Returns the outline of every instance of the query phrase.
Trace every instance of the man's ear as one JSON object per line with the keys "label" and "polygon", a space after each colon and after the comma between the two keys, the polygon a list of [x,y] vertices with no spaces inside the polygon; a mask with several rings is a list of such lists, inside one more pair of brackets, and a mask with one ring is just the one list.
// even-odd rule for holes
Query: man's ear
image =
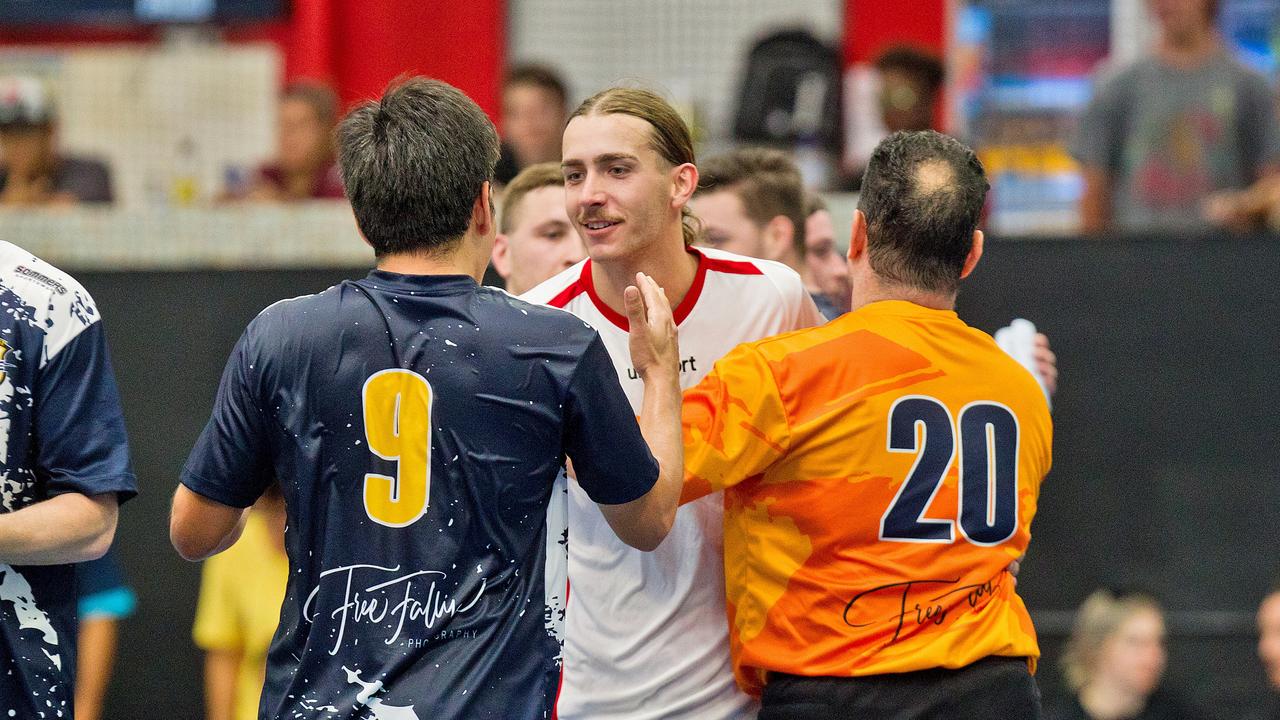
{"label": "man's ear", "polygon": [[867,246],[867,224],[865,216],[861,210],[854,210],[853,222],[847,258],[850,263],[856,262],[856,260],[866,252]]}
{"label": "man's ear", "polygon": [[971,250],[966,258],[960,274],[960,279],[965,279],[970,275],[978,263],[983,253],[984,243],[984,233],[980,230],[975,230]]}
{"label": "man's ear", "polygon": [[781,261],[793,249],[795,237],[795,226],[792,220],[785,216],[780,215],[772,218],[766,223],[763,233],[768,255],[766,259]]}
{"label": "man's ear", "polygon": [[674,167],[673,172],[673,182],[672,207],[681,208],[685,207],[697,189],[699,176],[696,166],[691,163],[685,163]]}
{"label": "man's ear", "polygon": [[491,262],[496,272],[502,277],[504,281],[509,279],[511,272],[511,264],[510,249],[508,237],[505,233],[500,233],[496,235],[491,258]]}
{"label": "man's ear", "polygon": [[473,226],[477,234],[483,237],[492,233],[496,230],[495,211],[492,196],[492,189],[489,181],[485,181],[473,204],[472,219]]}

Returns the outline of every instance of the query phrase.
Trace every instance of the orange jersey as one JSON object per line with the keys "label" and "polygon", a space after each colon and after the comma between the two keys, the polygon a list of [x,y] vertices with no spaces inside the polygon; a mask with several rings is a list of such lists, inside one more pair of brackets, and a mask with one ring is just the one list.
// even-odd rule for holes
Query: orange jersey
{"label": "orange jersey", "polygon": [[725,568],[732,655],[737,680],[748,693],[760,694],[766,670],[812,676],[855,676],[962,667],[988,656],[1039,657],[1034,627],[1005,567],[1027,549],[1041,481],[1050,468],[1052,427],[1046,400],[1032,376],[983,333],[967,326],[954,314],[900,301],[875,302],[823,326],[742,345],[728,355],[684,399],[686,474],[683,502],[723,489],[725,493]]}

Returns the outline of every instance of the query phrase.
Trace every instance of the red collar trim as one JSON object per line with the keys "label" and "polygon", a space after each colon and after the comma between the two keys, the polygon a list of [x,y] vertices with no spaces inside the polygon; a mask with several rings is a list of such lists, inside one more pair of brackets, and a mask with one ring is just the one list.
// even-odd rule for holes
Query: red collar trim
{"label": "red collar trim", "polygon": [[[694,280],[689,290],[681,302],[673,311],[673,319],[678,326],[686,319],[696,305],[704,287],[707,270],[712,261],[696,248],[687,248],[688,252],[697,258],[698,264]],[[592,273],[592,262],[589,258],[584,264],[579,281],[575,285],[580,284],[596,308],[603,316],[620,329],[629,332],[629,322],[625,315],[608,306],[599,296],[594,285]]]}

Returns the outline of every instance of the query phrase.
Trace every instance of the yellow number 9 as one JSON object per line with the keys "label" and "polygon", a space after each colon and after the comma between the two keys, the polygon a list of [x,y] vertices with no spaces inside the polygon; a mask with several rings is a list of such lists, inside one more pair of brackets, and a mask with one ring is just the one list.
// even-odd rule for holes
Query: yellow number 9
{"label": "yellow number 9", "polygon": [[428,506],[430,482],[430,422],[432,390],[426,379],[414,372],[402,369],[388,369],[374,374],[365,382],[362,393],[365,432],[370,451],[383,459],[399,461],[395,478],[373,473],[365,474],[363,491],[364,506],[369,517],[376,522],[391,527],[406,527],[425,515]]}

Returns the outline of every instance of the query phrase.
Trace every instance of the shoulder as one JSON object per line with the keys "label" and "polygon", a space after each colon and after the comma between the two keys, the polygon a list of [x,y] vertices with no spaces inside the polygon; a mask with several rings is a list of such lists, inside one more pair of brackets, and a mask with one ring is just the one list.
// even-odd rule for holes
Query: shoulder
{"label": "shoulder", "polygon": [[95,302],[87,290],[69,274],[15,245],[0,240],[0,285],[10,291],[23,305],[18,308],[5,308],[10,315],[24,320],[45,335],[43,363],[54,356],[84,330],[100,320]]}
{"label": "shoulder", "polygon": [[538,290],[538,287],[519,297],[497,288],[481,287],[477,294],[477,301],[488,305],[487,311],[498,319],[511,322],[510,335],[517,337],[529,335],[536,337],[551,337],[562,336],[576,339],[588,344],[596,334],[591,326],[575,315],[554,304],[543,303],[529,298],[530,294]]}
{"label": "shoulder", "polygon": [[756,284],[776,294],[779,299],[790,304],[797,304],[808,298],[808,294],[798,273],[782,263],[743,256],[710,248],[699,248],[708,276],[736,277]]}

